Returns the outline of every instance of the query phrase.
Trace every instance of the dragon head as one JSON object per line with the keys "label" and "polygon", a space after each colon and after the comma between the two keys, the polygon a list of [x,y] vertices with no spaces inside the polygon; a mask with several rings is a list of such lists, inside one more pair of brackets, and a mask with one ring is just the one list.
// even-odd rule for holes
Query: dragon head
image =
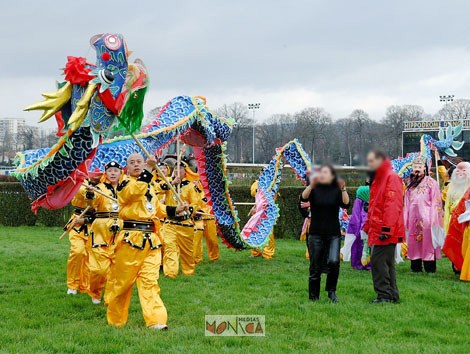
{"label": "dragon head", "polygon": [[99,84],[99,92],[102,93],[108,89],[114,99],[118,97],[121,92],[126,80],[128,69],[128,52],[126,43],[123,36],[120,34],[111,34],[110,33],[94,35],[90,40],[90,44],[95,48],[97,57],[96,62],[96,66],[90,73],[90,75],[95,77],[90,82],[94,84]]}

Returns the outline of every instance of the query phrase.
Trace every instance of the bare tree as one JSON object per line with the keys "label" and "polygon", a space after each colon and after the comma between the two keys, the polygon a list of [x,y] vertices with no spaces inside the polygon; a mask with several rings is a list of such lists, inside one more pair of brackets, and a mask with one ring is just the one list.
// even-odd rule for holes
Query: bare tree
{"label": "bare tree", "polygon": [[326,151],[326,144],[328,144],[327,129],[332,123],[331,115],[322,108],[311,107],[302,110],[294,115],[294,117],[296,124],[296,136],[301,140],[308,151],[313,161],[317,160],[320,161],[324,161],[328,159]]}
{"label": "bare tree", "polygon": [[247,107],[242,103],[236,102],[229,105],[225,104],[215,111],[217,114],[223,117],[228,117],[233,118],[236,124],[228,143],[228,154],[231,155],[233,160],[237,162],[241,162],[248,161],[252,149],[251,138],[249,138],[251,129],[254,121],[249,116]]}
{"label": "bare tree", "polygon": [[435,120],[458,120],[469,119],[470,115],[470,99],[457,99],[452,102],[445,105],[434,117]]}
{"label": "bare tree", "polygon": [[353,121],[347,117],[342,119],[338,120],[335,124],[341,140],[342,142],[342,148],[346,153],[346,158],[347,164],[351,166],[353,165],[354,147]]}
{"label": "bare tree", "polygon": [[22,144],[24,150],[28,150],[33,149],[37,147],[38,135],[38,129],[34,127],[25,126],[19,133],[18,136],[19,143]]}
{"label": "bare tree", "polygon": [[420,106],[412,105],[399,106],[395,105],[387,108],[385,117],[383,118],[382,123],[384,126],[384,138],[383,145],[393,157],[399,156],[401,149],[402,132],[404,128],[404,121],[411,121],[422,120],[425,116],[424,110]]}
{"label": "bare tree", "polygon": [[288,114],[275,114],[268,119],[268,120],[257,126],[256,133],[257,131],[256,157],[257,155],[260,162],[268,162],[274,154],[276,148],[282,146],[290,140],[294,139],[295,124],[292,116]]}
{"label": "bare tree", "polygon": [[57,142],[58,138],[58,137],[55,132],[50,132],[46,134],[45,134],[41,142],[41,147],[50,147],[54,145]]}
{"label": "bare tree", "polygon": [[366,137],[369,132],[369,128],[371,123],[369,116],[364,110],[360,109],[356,109],[350,114],[349,118],[352,122],[353,132],[356,138],[357,148],[356,152],[359,156],[358,157],[359,160],[363,160],[363,156],[365,156],[367,147],[366,144]]}
{"label": "bare tree", "polygon": [[5,163],[5,158],[12,149],[13,140],[11,134],[9,130],[8,129],[4,131],[2,143],[1,146],[2,159],[2,163]]}

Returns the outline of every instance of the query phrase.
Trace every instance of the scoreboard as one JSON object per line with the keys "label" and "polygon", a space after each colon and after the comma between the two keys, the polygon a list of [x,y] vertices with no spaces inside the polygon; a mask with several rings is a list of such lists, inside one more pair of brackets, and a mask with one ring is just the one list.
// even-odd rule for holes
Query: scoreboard
{"label": "scoreboard", "polygon": [[462,124],[463,128],[461,135],[456,139],[465,142],[465,143],[461,150],[455,151],[458,156],[461,157],[467,161],[470,161],[470,120],[450,120],[446,121],[412,121],[404,122],[404,130],[402,133],[402,156],[404,156],[408,153],[412,152],[416,152],[420,150],[420,139],[423,134],[427,134],[438,140],[438,133],[440,128],[445,129],[448,127],[449,123],[455,126]]}

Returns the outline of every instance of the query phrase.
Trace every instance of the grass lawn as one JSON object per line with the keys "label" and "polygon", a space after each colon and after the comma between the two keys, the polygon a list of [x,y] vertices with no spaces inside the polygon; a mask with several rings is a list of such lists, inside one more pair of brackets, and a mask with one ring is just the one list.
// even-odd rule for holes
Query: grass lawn
{"label": "grass lawn", "polygon": [[[61,229],[40,227],[0,228],[0,353],[146,353],[169,352],[173,353],[238,352],[256,353],[301,352],[356,353],[417,353],[462,353],[470,351],[470,284],[459,282],[452,272],[448,260],[439,261],[436,275],[414,275],[409,273],[409,263],[398,266],[398,282],[402,300],[400,304],[373,305],[368,302],[374,298],[370,273],[350,270],[349,264],[342,264],[338,292],[341,303],[336,305],[328,303],[324,292],[319,303],[309,303],[307,296],[308,264],[304,257],[304,242],[290,240],[277,240],[276,258],[270,261],[249,258],[249,252],[234,252],[223,247],[220,261],[211,265],[206,261],[198,267],[196,276],[187,278],[161,279],[162,297],[168,309],[170,332],[155,332],[145,328],[136,290],[133,295],[128,325],[121,330],[106,326],[104,305],[94,306],[87,295],[66,296],[65,272],[68,249],[68,240],[58,241]],[[266,337],[204,337],[204,314],[219,314],[266,315]]]}

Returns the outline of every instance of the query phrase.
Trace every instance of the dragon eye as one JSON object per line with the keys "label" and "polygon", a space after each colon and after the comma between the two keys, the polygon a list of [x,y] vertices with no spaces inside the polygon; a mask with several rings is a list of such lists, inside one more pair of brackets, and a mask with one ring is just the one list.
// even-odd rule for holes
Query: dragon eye
{"label": "dragon eye", "polygon": [[118,37],[114,35],[107,35],[104,39],[104,43],[107,48],[111,50],[116,50],[120,48],[122,44],[121,39]]}

